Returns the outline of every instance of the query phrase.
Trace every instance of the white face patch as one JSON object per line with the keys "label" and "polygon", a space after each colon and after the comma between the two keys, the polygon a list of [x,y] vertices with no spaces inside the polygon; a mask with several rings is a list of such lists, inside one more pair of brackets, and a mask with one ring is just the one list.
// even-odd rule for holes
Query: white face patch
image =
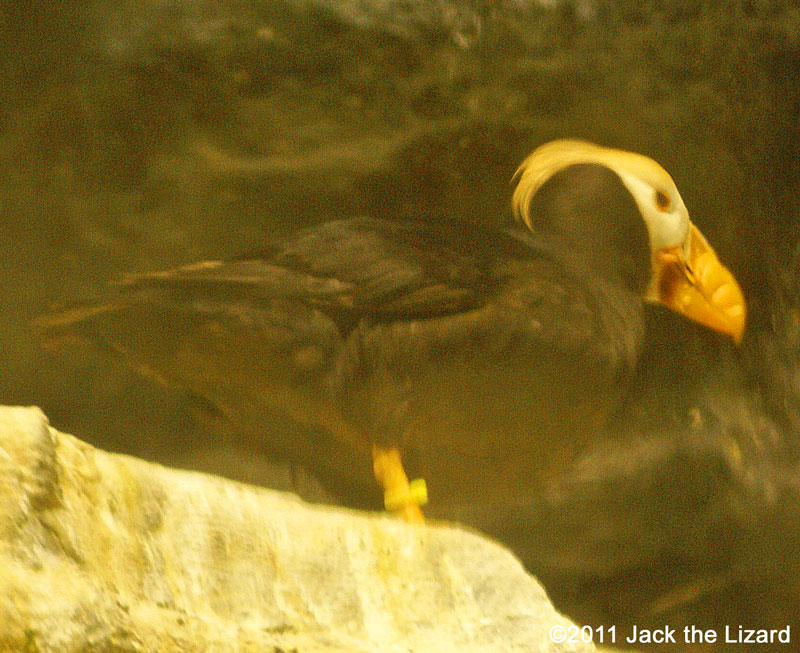
{"label": "white face patch", "polygon": [[[684,203],[673,183],[667,188],[657,188],[643,178],[620,167],[610,166],[620,178],[635,200],[648,229],[652,252],[656,252],[668,247],[683,246],[688,242],[691,223]],[[665,210],[657,206],[656,195],[659,191],[664,193],[669,199],[669,207]]]}

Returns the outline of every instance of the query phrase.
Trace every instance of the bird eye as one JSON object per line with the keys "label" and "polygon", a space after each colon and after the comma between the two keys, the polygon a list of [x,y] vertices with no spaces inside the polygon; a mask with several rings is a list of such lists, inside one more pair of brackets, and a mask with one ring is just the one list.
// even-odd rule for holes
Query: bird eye
{"label": "bird eye", "polygon": [[664,192],[657,190],[655,193],[655,201],[657,208],[661,211],[665,211],[669,210],[670,206],[670,199]]}

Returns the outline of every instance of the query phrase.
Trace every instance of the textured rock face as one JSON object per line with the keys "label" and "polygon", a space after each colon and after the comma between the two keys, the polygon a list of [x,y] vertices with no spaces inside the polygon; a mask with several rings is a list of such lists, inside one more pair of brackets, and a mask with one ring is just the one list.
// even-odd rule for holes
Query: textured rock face
{"label": "textured rock face", "polygon": [[414,527],[383,517],[308,506],[293,496],[254,488],[202,474],[171,470],[128,457],[102,452],[53,429],[37,408],[1,408],[0,413],[0,651],[351,651],[593,651],[589,645],[551,645],[548,629],[569,623],[554,611],[541,588],[508,552],[476,536],[448,527]]}

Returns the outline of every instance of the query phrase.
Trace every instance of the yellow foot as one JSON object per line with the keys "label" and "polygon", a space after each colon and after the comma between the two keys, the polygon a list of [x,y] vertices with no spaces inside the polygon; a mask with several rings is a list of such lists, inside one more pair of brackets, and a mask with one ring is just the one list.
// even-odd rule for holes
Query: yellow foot
{"label": "yellow foot", "polygon": [[423,523],[424,519],[420,506],[427,503],[427,489],[423,479],[416,479],[410,482],[403,468],[399,450],[395,448],[385,448],[373,444],[372,454],[374,474],[376,479],[384,490],[384,505],[387,510],[396,514],[406,521],[412,523]]}

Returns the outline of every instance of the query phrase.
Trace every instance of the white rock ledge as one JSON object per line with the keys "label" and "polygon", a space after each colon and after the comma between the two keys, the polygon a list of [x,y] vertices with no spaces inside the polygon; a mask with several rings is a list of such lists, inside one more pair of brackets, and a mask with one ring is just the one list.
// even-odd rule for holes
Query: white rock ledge
{"label": "white rock ledge", "polygon": [[385,516],[311,506],[290,495],[251,487],[211,476],[169,469],[129,457],[106,453],[51,428],[39,408],[0,408],[0,651],[74,652],[81,651],[170,653],[191,651],[280,653],[339,652],[436,652],[593,651],[585,644],[556,645],[549,642],[549,628],[570,623],[555,612],[541,587],[505,549],[478,536],[451,527],[406,525]]}

